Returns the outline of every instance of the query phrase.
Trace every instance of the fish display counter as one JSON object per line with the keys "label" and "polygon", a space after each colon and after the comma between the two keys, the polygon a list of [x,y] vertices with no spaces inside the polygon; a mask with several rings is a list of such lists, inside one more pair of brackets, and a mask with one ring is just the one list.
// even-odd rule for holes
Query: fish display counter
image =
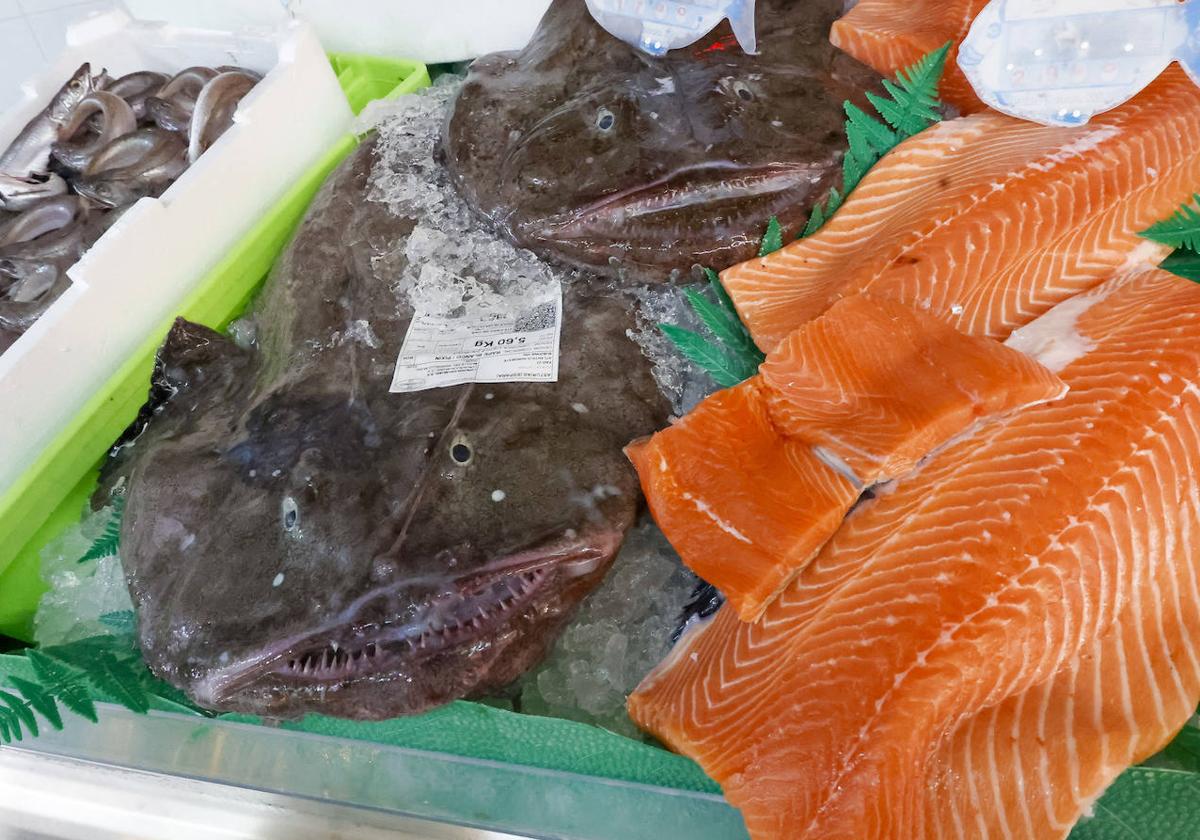
{"label": "fish display counter", "polygon": [[[1134,0],[1097,9],[1002,0],[771,0],[657,4],[553,0],[528,44],[451,66],[322,53],[302,22],[271,38],[187,34],[122,20],[88,22],[125,45],[183,38],[200,46],[169,68],[154,47],[104,73],[74,52],[19,116],[0,164],[0,307],[24,304],[54,286],[15,248],[99,219],[109,228],[66,273],[72,282],[29,323],[0,322],[15,338],[0,358],[0,467],[29,453],[5,442],[32,425],[37,354],[56,348],[72,371],[44,399],[75,400],[57,441],[1,499],[0,616],[0,758],[99,765],[331,808],[528,837],[716,840],[1193,837],[1200,795],[1200,607],[1195,425],[1200,418],[1200,90],[1186,45],[1200,27],[1193,5]],[[111,316],[76,326],[56,309],[101,290],[135,336],[123,344]],[[268,87],[309,95],[318,78],[339,96],[327,119]],[[286,184],[273,192],[247,174],[270,158]],[[306,151],[284,140],[319,120],[325,133]]]}

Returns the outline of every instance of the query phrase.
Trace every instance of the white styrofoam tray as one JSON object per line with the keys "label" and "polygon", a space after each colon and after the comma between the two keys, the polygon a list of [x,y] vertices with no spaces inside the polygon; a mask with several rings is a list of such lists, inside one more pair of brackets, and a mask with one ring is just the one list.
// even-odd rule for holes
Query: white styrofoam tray
{"label": "white styrofoam tray", "polygon": [[25,101],[0,118],[0,148],[4,148],[84,60],[116,76],[143,69],[173,73],[192,65],[242,65],[266,74],[239,106],[233,126],[158,199],[141,199],[67,272],[73,286],[0,358],[0,493],[19,477],[157,326],[167,319],[224,254],[283,194],[347,132],[353,117],[318,38],[307,24],[290,23],[276,29],[236,35],[136,21],[120,10],[88,18],[68,30],[66,51],[42,74],[24,85]]}
{"label": "white styrofoam tray", "polygon": [[122,0],[133,13],[144,18],[161,18],[194,25],[234,29],[295,16],[313,24],[326,48],[334,52],[348,52],[417,60],[428,63],[452,62],[471,59],[490,52],[524,48],[550,4],[550,0]]}

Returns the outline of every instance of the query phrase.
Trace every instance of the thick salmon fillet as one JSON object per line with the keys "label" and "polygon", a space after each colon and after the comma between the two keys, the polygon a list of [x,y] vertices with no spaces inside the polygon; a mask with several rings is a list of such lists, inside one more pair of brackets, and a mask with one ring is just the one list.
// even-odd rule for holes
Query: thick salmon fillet
{"label": "thick salmon fillet", "polygon": [[989,339],[966,336],[923,312],[889,301],[856,296],[842,300],[821,317],[797,330],[764,364],[758,377],[712,396],[674,426],[626,449],[639,473],[653,516],[688,566],[723,592],[743,620],[754,620],[777,593],[807,564],[838,527],[864,488],[909,472],[926,455],[984,418],[1060,397],[1066,390],[1061,380],[1029,357]]}
{"label": "thick salmon fillet", "polygon": [[822,230],[765,258],[757,258],[727,270],[721,277],[758,344],[767,351],[841,297],[863,291],[921,307],[963,331],[1002,339],[1067,297],[1093,287],[1134,262],[1158,263],[1169,250],[1141,239],[1137,232],[1168,216],[1189,200],[1200,181],[1200,89],[1175,66],[1132,101],[1080,128],[1045,127],[991,112],[938,124],[901,145],[876,165]]}
{"label": "thick salmon fillet", "polygon": [[1014,337],[1013,343],[1039,350],[1071,388],[1063,399],[1024,410],[956,442],[876,498],[859,506],[813,561],[755,623],[743,623],[730,607],[684,639],[629,700],[632,718],[672,747],[700,762],[742,812],[755,840],[918,840],[922,838],[1065,837],[1071,825],[1122,769],[1152,753],[1183,725],[1200,700],[1200,660],[1194,644],[1200,629],[1200,546],[1193,542],[1200,516],[1200,286],[1156,269],[1123,275],[1064,305]]}
{"label": "thick salmon fillet", "polygon": [[831,43],[886,76],[893,76],[949,41],[955,45],[948,59],[940,93],[942,100],[958,108],[964,114],[986,109],[957,65],[957,45],[966,37],[974,20],[987,4],[988,0],[860,0],[854,8],[832,26]]}

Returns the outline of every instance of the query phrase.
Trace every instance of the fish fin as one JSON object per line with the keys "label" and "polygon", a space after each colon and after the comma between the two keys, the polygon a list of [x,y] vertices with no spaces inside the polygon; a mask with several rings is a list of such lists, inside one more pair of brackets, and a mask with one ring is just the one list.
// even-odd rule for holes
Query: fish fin
{"label": "fish fin", "polygon": [[102,468],[97,487],[90,501],[94,511],[112,503],[123,491],[130,467],[130,457],[135,451],[131,446],[139,439],[159,414],[183,392],[190,392],[224,382],[227,388],[250,355],[227,337],[209,328],[180,317],[175,320],[157,354],[146,403],[141,408],[137,416],[115,442]]}
{"label": "fish fin", "polygon": [[158,353],[153,380],[155,387],[163,386],[173,393],[210,381],[214,367],[223,367],[246,354],[226,336],[209,328],[180,317],[174,323]]}
{"label": "fish fin", "polygon": [[730,10],[729,19],[733,32],[744,52],[750,56],[758,53],[757,44],[755,10],[755,0],[743,0],[739,8]]}

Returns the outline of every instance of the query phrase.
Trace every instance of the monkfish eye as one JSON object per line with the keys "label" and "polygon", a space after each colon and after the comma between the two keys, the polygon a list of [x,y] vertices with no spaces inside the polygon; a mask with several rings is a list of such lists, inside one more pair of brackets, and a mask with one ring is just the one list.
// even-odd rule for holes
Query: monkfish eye
{"label": "monkfish eye", "polygon": [[282,519],[285,530],[292,531],[297,527],[299,519],[299,512],[297,502],[291,497],[285,497],[282,503],[281,508]]}
{"label": "monkfish eye", "polygon": [[466,465],[470,463],[473,458],[473,451],[469,445],[461,439],[457,439],[452,444],[450,448],[450,454],[452,459],[457,463],[461,465]]}
{"label": "monkfish eye", "polygon": [[735,81],[732,87],[735,94],[744,101],[749,102],[754,101],[755,97],[753,92],[743,81]]}
{"label": "monkfish eye", "polygon": [[603,107],[598,110],[596,117],[596,125],[599,130],[606,133],[611,131],[615,127],[616,119],[615,115],[607,108]]}

